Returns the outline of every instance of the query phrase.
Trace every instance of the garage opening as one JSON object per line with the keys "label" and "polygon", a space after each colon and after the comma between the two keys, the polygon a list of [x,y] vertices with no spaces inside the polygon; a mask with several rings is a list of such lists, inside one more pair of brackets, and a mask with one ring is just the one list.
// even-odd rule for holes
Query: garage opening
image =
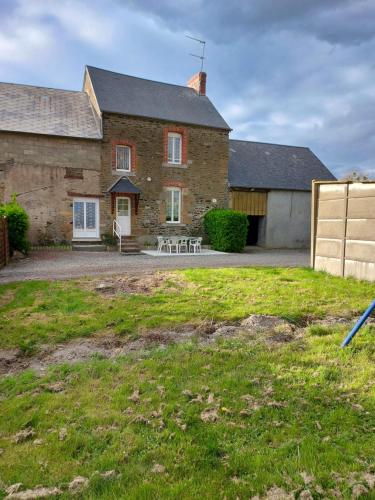
{"label": "garage opening", "polygon": [[249,246],[253,246],[258,244],[259,232],[259,228],[261,216],[256,216],[248,215],[247,219],[249,224],[248,228],[246,245]]}

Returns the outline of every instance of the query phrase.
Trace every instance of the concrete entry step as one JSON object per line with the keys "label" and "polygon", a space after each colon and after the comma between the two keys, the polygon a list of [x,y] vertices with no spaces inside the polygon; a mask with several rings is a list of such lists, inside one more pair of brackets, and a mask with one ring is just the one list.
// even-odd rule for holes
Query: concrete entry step
{"label": "concrete entry step", "polygon": [[73,238],[71,241],[72,245],[100,245],[102,244],[102,240],[98,238],[87,238],[83,239]]}
{"label": "concrete entry step", "polygon": [[90,243],[88,244],[84,243],[77,244],[79,243],[72,243],[72,250],[75,251],[99,252],[103,252],[107,251],[107,247],[103,244],[96,244]]}
{"label": "concrete entry step", "polygon": [[[140,252],[140,248],[137,241],[135,236],[122,236],[121,239],[121,253],[124,254],[139,254]],[[118,247],[119,249],[119,244]]]}

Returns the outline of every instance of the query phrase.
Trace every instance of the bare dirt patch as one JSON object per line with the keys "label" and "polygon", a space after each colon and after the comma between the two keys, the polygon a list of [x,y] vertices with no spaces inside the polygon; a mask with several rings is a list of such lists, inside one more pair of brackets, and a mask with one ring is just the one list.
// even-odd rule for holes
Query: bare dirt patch
{"label": "bare dirt patch", "polygon": [[148,295],[153,293],[157,290],[166,286],[171,282],[171,286],[167,286],[169,291],[177,291],[187,284],[182,276],[176,273],[164,272],[157,272],[153,273],[146,273],[134,275],[120,276],[114,276],[103,279],[80,280],[77,284],[86,290],[93,291],[99,293],[105,297],[111,297],[123,294],[144,294]]}
{"label": "bare dirt patch", "polygon": [[17,348],[15,349],[0,349],[0,373],[11,373],[14,367],[19,367],[19,361],[22,357],[22,351]]}
{"label": "bare dirt patch", "polygon": [[[310,324],[319,325],[323,327],[329,327],[340,324],[341,325],[350,325],[355,323],[359,320],[360,316],[356,317],[351,316],[339,318],[329,316],[329,317],[319,320],[314,320],[310,322]],[[375,324],[375,317],[369,317],[366,321],[366,325]]]}
{"label": "bare dirt patch", "polygon": [[[209,321],[194,325],[186,324],[167,329],[156,329],[139,332],[136,339],[123,338],[113,334],[100,335],[84,338],[79,338],[62,344],[48,345],[43,345],[35,355],[28,356],[19,349],[0,350],[0,374],[7,375],[19,372],[26,369],[32,369],[41,374],[51,365],[67,363],[71,364],[88,360],[94,356],[111,359],[126,355],[133,352],[144,352],[156,347],[162,348],[171,343],[179,343],[194,339],[201,343],[210,343],[220,338],[238,338],[253,343],[263,342],[269,345],[270,349],[289,342],[301,341],[306,333],[306,328],[299,328],[283,319],[275,317],[262,315],[251,315],[240,323],[231,324]],[[340,324],[340,317],[335,321]],[[319,319],[316,324],[322,324]]]}
{"label": "bare dirt patch", "polygon": [[31,356],[27,356],[19,349],[0,350],[0,374],[6,375],[13,374],[28,369],[32,369],[38,373],[42,373],[51,365],[62,364],[66,363],[71,364],[88,360],[94,356],[98,356],[110,359],[126,355],[132,352],[140,352],[151,349],[158,346],[163,346],[173,343],[186,341],[200,334],[194,326],[184,325],[183,326],[172,330],[151,330],[140,334],[139,338],[132,340],[121,338],[118,336],[110,334],[103,336],[95,336],[87,338],[79,338],[62,344],[48,345],[42,346],[38,352]]}
{"label": "bare dirt patch", "polygon": [[263,332],[268,332],[272,331],[279,332],[281,331],[291,333],[293,332],[293,327],[290,323],[283,319],[278,317],[267,315],[257,314],[253,314],[248,317],[241,322],[241,326],[252,331]]}

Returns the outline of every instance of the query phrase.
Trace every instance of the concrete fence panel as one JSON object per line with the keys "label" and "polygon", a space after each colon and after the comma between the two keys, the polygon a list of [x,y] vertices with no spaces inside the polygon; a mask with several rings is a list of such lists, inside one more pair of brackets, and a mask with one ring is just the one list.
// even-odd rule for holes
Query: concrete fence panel
{"label": "concrete fence panel", "polygon": [[323,270],[335,275],[345,277],[350,276],[360,279],[375,281],[375,181],[362,182],[322,181],[314,181],[312,192],[311,256],[311,266],[317,270]]}

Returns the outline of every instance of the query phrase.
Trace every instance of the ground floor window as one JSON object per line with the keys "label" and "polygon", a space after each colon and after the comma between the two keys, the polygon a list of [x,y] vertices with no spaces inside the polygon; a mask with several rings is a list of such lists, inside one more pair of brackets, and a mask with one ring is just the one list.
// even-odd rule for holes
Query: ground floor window
{"label": "ground floor window", "polygon": [[167,188],[166,212],[166,221],[169,223],[179,223],[181,218],[181,189],[177,188]]}

